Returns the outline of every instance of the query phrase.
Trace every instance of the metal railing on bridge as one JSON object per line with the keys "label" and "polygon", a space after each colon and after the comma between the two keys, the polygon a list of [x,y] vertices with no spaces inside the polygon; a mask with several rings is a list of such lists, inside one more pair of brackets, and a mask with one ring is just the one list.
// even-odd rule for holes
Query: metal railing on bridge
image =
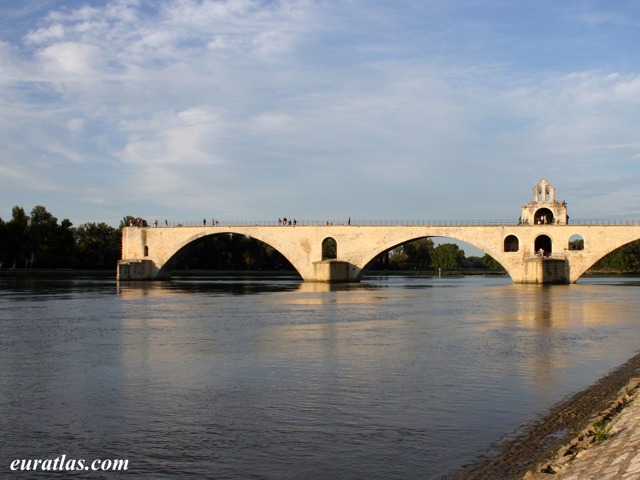
{"label": "metal railing on bridge", "polygon": [[[243,221],[231,220],[207,220],[180,222],[164,220],[150,223],[149,226],[164,227],[185,227],[208,226],[219,226],[223,227],[240,226],[342,226],[350,225],[355,226],[517,226],[528,226],[512,220],[352,220],[292,220],[290,224],[288,218],[286,223],[276,220]],[[640,220],[605,219],[571,220],[568,226],[615,225],[620,226],[627,225],[631,226],[640,225]]]}
{"label": "metal railing on bridge", "polygon": [[640,220],[626,219],[578,219],[570,221],[570,225],[587,225],[585,226],[594,225],[607,225],[622,226],[627,225],[631,226],[636,225],[640,225]]}
{"label": "metal railing on bridge", "polygon": [[[473,220],[469,221],[459,220],[353,220],[350,222],[347,220],[341,220],[337,221],[331,220],[324,221],[318,220],[297,220],[290,222],[284,223],[276,221],[216,221],[215,226],[345,226],[349,225],[354,226],[490,226],[517,225],[518,221],[480,220]],[[184,227],[207,226],[214,226],[212,222],[195,221],[181,222],[176,222],[168,221],[148,226],[169,227]]]}
{"label": "metal railing on bridge", "polygon": [[552,253],[548,254],[546,253],[542,255],[538,254],[529,254],[525,256],[525,259],[533,259],[538,258],[547,259],[564,260],[566,259],[566,255],[562,253]]}

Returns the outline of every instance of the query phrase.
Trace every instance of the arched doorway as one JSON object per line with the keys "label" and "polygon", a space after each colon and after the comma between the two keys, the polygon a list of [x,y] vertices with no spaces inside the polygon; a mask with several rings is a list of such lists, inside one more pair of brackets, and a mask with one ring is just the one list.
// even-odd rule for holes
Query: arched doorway
{"label": "arched doorway", "polygon": [[551,224],[555,223],[555,219],[553,216],[553,212],[547,208],[542,208],[537,211],[533,218],[536,225],[540,225]]}
{"label": "arched doorway", "polygon": [[328,260],[337,258],[337,244],[336,240],[330,237],[328,237],[323,240],[322,245],[322,260]]}
{"label": "arched doorway", "polygon": [[535,224],[555,224],[555,219],[553,213],[550,209],[546,208],[542,208],[537,210],[535,214],[534,219]]}
{"label": "arched doorway", "polygon": [[519,249],[519,242],[518,238],[514,235],[508,235],[504,240],[504,252],[517,252]]}
{"label": "arched doorway", "polygon": [[546,235],[540,235],[535,239],[534,246],[534,250],[535,254],[540,255],[542,252],[542,255],[547,256],[552,253],[552,242],[550,238]]}

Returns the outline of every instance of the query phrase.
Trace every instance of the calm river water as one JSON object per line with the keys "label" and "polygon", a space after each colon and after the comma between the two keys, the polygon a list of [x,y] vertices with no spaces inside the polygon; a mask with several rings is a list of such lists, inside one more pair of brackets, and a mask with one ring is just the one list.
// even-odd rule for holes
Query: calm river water
{"label": "calm river water", "polygon": [[640,342],[640,283],[630,279],[586,279],[577,285],[548,287],[515,285],[506,277],[370,277],[358,285],[332,286],[300,283],[296,278],[176,278],[170,283],[117,283],[109,278],[16,279],[0,277],[0,464],[1,477],[31,478],[34,473],[9,471],[13,459],[51,459],[64,455],[77,459],[128,459],[128,472],[82,475],[73,478],[350,479],[438,479],[487,451],[492,444],[545,413],[549,407],[596,380],[637,353]]}

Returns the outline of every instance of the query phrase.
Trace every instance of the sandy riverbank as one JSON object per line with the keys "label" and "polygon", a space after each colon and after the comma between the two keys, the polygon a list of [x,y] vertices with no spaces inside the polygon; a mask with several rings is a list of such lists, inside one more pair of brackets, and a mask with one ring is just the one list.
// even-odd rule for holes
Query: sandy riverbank
{"label": "sandy riverbank", "polygon": [[567,445],[585,429],[595,417],[605,410],[617,399],[619,394],[640,371],[640,354],[638,354],[591,386],[580,391],[553,407],[545,417],[527,426],[513,437],[507,438],[494,446],[493,451],[498,453],[481,458],[447,478],[449,480],[469,480],[500,479],[511,480],[521,478],[529,471],[539,465],[552,462],[562,445]]}

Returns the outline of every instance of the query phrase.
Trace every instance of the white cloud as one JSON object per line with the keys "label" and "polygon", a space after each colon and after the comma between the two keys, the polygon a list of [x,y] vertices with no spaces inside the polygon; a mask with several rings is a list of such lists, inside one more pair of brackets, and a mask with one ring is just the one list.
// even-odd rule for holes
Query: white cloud
{"label": "white cloud", "polygon": [[84,129],[85,124],[85,120],[81,118],[73,118],[67,121],[67,129],[71,132],[75,134],[81,133]]}
{"label": "white cloud", "polygon": [[41,44],[63,39],[65,35],[65,29],[63,25],[59,24],[55,24],[44,28],[29,32],[25,37],[26,44],[34,43],[32,44]]}
{"label": "white cloud", "polygon": [[207,150],[214,138],[222,133],[223,127],[218,116],[214,113],[198,107],[178,112],[165,112],[157,114],[148,122],[139,122],[122,125],[125,131],[131,131],[122,156],[124,162],[136,165],[153,165],[164,164],[187,165],[196,165],[218,163]]}
{"label": "white cloud", "polygon": [[38,54],[39,59],[43,69],[46,73],[68,79],[68,75],[75,76],[79,75],[81,76],[97,74],[96,67],[98,66],[101,55],[101,50],[96,46],[73,42],[65,42],[51,45],[41,50]]}
{"label": "white cloud", "polygon": [[282,112],[262,112],[250,119],[250,123],[254,130],[266,132],[277,132],[292,133],[296,128],[296,119],[292,115]]}

